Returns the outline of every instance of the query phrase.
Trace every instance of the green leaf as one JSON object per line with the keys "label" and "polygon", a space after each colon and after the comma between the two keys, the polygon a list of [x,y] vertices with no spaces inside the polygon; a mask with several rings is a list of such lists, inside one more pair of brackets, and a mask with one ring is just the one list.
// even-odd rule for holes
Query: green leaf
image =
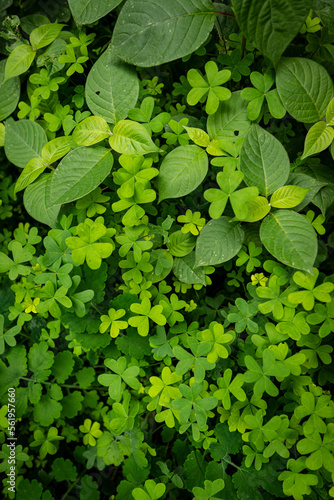
{"label": "green leaf", "polygon": [[99,116],[90,116],[80,122],[75,128],[72,135],[74,141],[80,146],[90,146],[107,138],[111,133],[107,123],[104,119]]}
{"label": "green leaf", "polygon": [[235,256],[241,249],[244,238],[244,233],[240,226],[240,224],[231,222],[228,217],[220,217],[222,218],[212,220],[203,227],[198,237],[196,247],[196,260],[195,267],[220,264],[229,260]]}
{"label": "green leaf", "polygon": [[111,50],[106,50],[95,63],[88,74],[85,89],[85,94],[88,106],[92,113],[103,118],[109,123],[113,124],[127,117],[128,111],[135,106],[138,98],[139,90],[139,80],[135,69],[122,61],[113,54]]}
{"label": "green leaf", "polygon": [[59,164],[55,171],[51,181],[50,200],[50,206],[58,205],[64,203],[68,203],[83,197],[100,185],[110,172],[113,165],[113,157],[108,149],[100,147],[90,148],[84,147],[80,147],[67,154]]}
{"label": "green leaf", "polygon": [[285,50],[298,33],[302,26],[310,10],[312,4],[311,0],[284,0],[280,2],[273,2],[270,0],[232,0],[232,5],[236,15],[239,26],[246,36],[248,41],[254,44],[257,49],[272,60],[275,66]]}
{"label": "green leaf", "polygon": [[44,130],[38,123],[28,120],[20,120],[6,126],[5,139],[5,153],[9,161],[20,168],[24,168],[29,161],[33,158],[41,158],[41,152],[43,147],[48,141]]}
{"label": "green leaf", "polygon": [[120,4],[122,0],[69,0],[69,6],[74,19],[77,24],[90,24],[105,16],[112,10]]}
{"label": "green leaf", "polygon": [[270,209],[270,205],[268,202],[267,198],[266,198],[259,196],[253,201],[249,202],[247,206],[248,210],[248,214],[246,218],[243,219],[243,221],[250,222],[255,222],[262,219],[263,218],[269,213]]}
{"label": "green leaf", "polygon": [[257,187],[262,195],[267,196],[285,184],[288,178],[290,171],[290,163],[288,155],[281,143],[272,135],[258,125],[253,125],[246,137],[242,145],[240,155],[240,169],[245,175],[244,179],[247,185]]}
{"label": "green leaf", "polygon": [[326,121],[327,125],[334,125],[334,97],[330,102],[327,108],[326,113]]}
{"label": "green leaf", "polygon": [[196,145],[179,146],[171,151],[164,159],[160,167],[158,179],[159,201],[169,198],[176,198],[184,196],[195,190],[203,182],[208,170],[208,158],[206,152]]}
{"label": "green leaf", "polygon": [[42,174],[47,166],[45,162],[39,158],[32,158],[27,164],[23,170],[17,181],[15,185],[15,194],[23,189],[24,189]]}
{"label": "green leaf", "polygon": [[114,127],[112,135],[109,140],[110,146],[119,153],[124,154],[131,154],[142,155],[161,151],[153,142],[150,135],[144,126],[136,122],[128,120],[120,120]]}
{"label": "green leaf", "polygon": [[163,4],[158,0],[128,0],[123,7],[115,25],[112,41],[113,50],[120,58],[134,65],[146,67],[159,65],[182,57],[193,52],[203,44],[211,31],[216,17],[215,8],[209,0],[199,0],[195,2],[191,0],[169,0]]}
{"label": "green leaf", "polygon": [[316,62],[309,59],[292,57],[294,58],[282,58],[277,69],[276,78],[277,89],[282,102],[284,106],[290,115],[297,120],[306,123],[313,123],[322,119],[325,114],[328,105],[334,95],[333,83],[325,68]]}
{"label": "green leaf", "polygon": [[0,122],[6,118],[13,113],[18,103],[20,95],[20,81],[18,77],[15,77],[4,82],[4,78],[6,61],[2,60],[0,63],[0,100],[1,104],[0,113]]}
{"label": "green leaf", "polygon": [[28,70],[32,63],[35,57],[35,52],[30,45],[23,44],[17,46],[10,54],[7,60],[6,64],[5,73],[5,77],[4,81],[16,76],[20,75]]}
{"label": "green leaf", "polygon": [[176,257],[184,257],[192,251],[195,246],[196,242],[196,237],[190,233],[184,233],[180,230],[179,230],[169,235],[169,242],[166,244],[171,254]]}
{"label": "green leaf", "polygon": [[301,214],[288,210],[284,210],[268,215],[261,224],[260,231],[261,241],[269,252],[279,261],[291,267],[313,273],[313,266],[317,253],[318,247],[316,234],[310,222]]}
{"label": "green leaf", "polygon": [[202,129],[183,126],[190,138],[196,145],[204,147],[208,147],[210,143],[210,139],[207,133],[203,130]]}
{"label": "green leaf", "polygon": [[247,116],[247,101],[240,98],[240,91],[232,92],[231,98],[227,101],[220,104],[217,111],[214,115],[209,115],[207,123],[207,130],[211,140],[219,140],[227,138],[234,142],[236,140],[240,137],[244,137],[251,126],[251,123]]}
{"label": "green leaf", "polygon": [[276,208],[291,208],[295,207],[301,203],[310,189],[292,185],[285,185],[274,192],[271,197],[270,201],[270,205]]}
{"label": "green leaf", "polygon": [[54,205],[50,207],[50,191],[51,181],[53,173],[43,175],[38,181],[37,181],[27,187],[24,193],[23,200],[24,206],[30,216],[42,223],[54,228],[56,224],[61,205]]}
{"label": "green leaf", "polygon": [[63,136],[54,139],[48,142],[42,149],[41,154],[43,161],[49,165],[57,161],[64,156],[70,151],[72,142],[72,137]]}
{"label": "green leaf", "polygon": [[200,284],[205,285],[205,273],[203,267],[197,267],[194,270],[195,260],[195,252],[191,252],[186,256],[182,258],[175,258],[173,262],[173,271],[178,280],[184,283],[191,284]]}
{"label": "green leaf", "polygon": [[329,147],[332,142],[334,138],[334,129],[330,126],[327,125],[323,120],[314,124],[309,130],[306,136],[305,141],[304,150],[302,158],[303,159],[307,157],[318,153],[324,150]]}
{"label": "green leaf", "polygon": [[30,42],[34,51],[42,48],[48,45],[55,40],[62,29],[64,25],[56,23],[49,23],[38,27],[31,32],[30,37]]}

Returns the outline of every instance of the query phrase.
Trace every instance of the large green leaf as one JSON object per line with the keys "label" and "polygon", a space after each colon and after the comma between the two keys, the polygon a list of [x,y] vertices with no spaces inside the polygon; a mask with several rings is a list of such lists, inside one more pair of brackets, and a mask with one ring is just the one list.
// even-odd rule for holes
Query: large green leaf
{"label": "large green leaf", "polygon": [[209,115],[207,123],[207,130],[211,140],[219,140],[225,138],[235,141],[239,137],[245,136],[251,126],[251,123],[247,116],[247,108],[248,102],[244,100],[240,97],[240,91],[233,92],[231,98],[227,101],[221,102],[217,111],[214,115]]}
{"label": "large green leaf", "polygon": [[20,94],[20,81],[18,77],[12,78],[4,82],[4,78],[6,62],[4,59],[0,63],[0,121],[1,121],[8,117],[15,110],[19,100]]}
{"label": "large green leaf", "polygon": [[30,45],[23,44],[17,46],[10,54],[6,62],[5,73],[5,81],[13,77],[20,75],[28,70],[32,63],[34,59],[36,53]]}
{"label": "large green leaf", "polygon": [[201,231],[198,237],[196,247],[196,267],[211,265],[217,265],[227,261],[234,257],[240,250],[242,246],[244,238],[244,233],[240,226],[240,224],[231,222],[228,217],[224,216],[218,219],[214,219],[207,223]]}
{"label": "large green leaf", "polygon": [[49,208],[50,198],[50,186],[53,173],[44,174],[35,182],[27,187],[24,193],[23,199],[24,205],[29,215],[38,221],[53,228],[55,227],[59,211],[60,211],[61,205],[55,205]]}
{"label": "large green leaf", "polygon": [[137,102],[139,91],[139,80],[135,69],[122,61],[109,50],[106,50],[95,63],[89,73],[86,82],[85,93],[88,106],[92,113],[103,118],[109,123],[113,124],[127,117],[128,110],[134,108]]}
{"label": "large green leaf", "polygon": [[174,258],[173,267],[173,272],[177,279],[181,282],[189,284],[200,284],[205,285],[205,276],[204,267],[195,267],[195,252],[193,251],[186,256],[182,258]]}
{"label": "large green leaf", "polygon": [[99,142],[108,137],[111,133],[108,125],[106,121],[102,118],[98,116],[90,116],[80,122],[75,128],[72,135],[74,141],[80,146],[90,146]]}
{"label": "large green leaf", "polygon": [[41,158],[41,152],[44,145],[48,142],[46,134],[42,127],[36,122],[28,120],[21,120],[16,122],[12,122],[6,125],[5,140],[5,153],[9,161],[20,168],[24,168],[29,161],[33,158]]}
{"label": "large green leaf", "polygon": [[232,0],[232,5],[236,15],[239,26],[246,36],[248,41],[254,44],[261,52],[272,60],[276,65],[285,49],[298,33],[304,22],[308,14],[312,4],[312,0],[282,0],[278,1],[266,0]]}
{"label": "large green leaf", "polygon": [[262,221],[260,229],[260,237],[262,242],[268,251],[279,261],[291,267],[313,273],[312,269],[317,253],[318,246],[316,233],[310,222],[303,215],[290,210],[280,210],[270,214]]}
{"label": "large green leaf", "polygon": [[216,15],[212,3],[208,0],[170,0],[163,2],[159,0],[127,0],[117,20],[112,39],[112,43],[115,54],[127,62],[140,66],[149,67],[165,63],[182,57],[193,52],[206,40],[213,27]]}
{"label": "large green leaf", "polygon": [[50,202],[50,206],[72,202],[88,194],[101,184],[110,172],[113,165],[113,157],[108,149],[100,147],[80,147],[68,153],[62,160],[55,171],[51,181]]}
{"label": "large green leaf", "polygon": [[240,169],[245,175],[244,179],[247,185],[257,187],[260,193],[266,197],[285,184],[288,178],[290,171],[290,163],[288,155],[281,143],[272,135],[258,125],[254,124],[243,142],[240,154]]}
{"label": "large green leaf", "polygon": [[114,127],[113,132],[109,140],[110,147],[121,154],[132,154],[143,155],[154,152],[160,151],[158,147],[154,144],[150,135],[146,128],[142,124],[129,120],[120,120]]}
{"label": "large green leaf", "polygon": [[159,202],[167,198],[178,198],[187,195],[196,189],[204,179],[208,170],[208,158],[206,152],[201,148],[195,145],[179,146],[171,151],[164,159],[160,167],[158,179]]}
{"label": "large green leaf", "polygon": [[282,58],[278,66],[276,76],[276,84],[279,95],[284,106],[293,118],[304,123],[312,123],[322,119],[325,114],[327,106],[334,96],[334,89],[332,81],[325,68],[311,59],[292,57],[294,58]]}
{"label": "large green leaf", "polygon": [[77,24],[89,24],[94,22],[108,14],[112,10],[118,5],[120,4],[122,0],[69,0],[69,6],[72,13],[73,17]]}
{"label": "large green leaf", "polygon": [[305,141],[304,150],[302,158],[305,158],[312,155],[320,152],[327,148],[332,142],[334,138],[334,129],[330,126],[327,125],[323,120],[314,124],[309,130],[306,136]]}
{"label": "large green leaf", "polygon": [[48,23],[38,27],[31,32],[30,37],[30,42],[34,50],[35,51],[48,45],[54,40],[56,39],[63,27],[63,25],[56,23]]}

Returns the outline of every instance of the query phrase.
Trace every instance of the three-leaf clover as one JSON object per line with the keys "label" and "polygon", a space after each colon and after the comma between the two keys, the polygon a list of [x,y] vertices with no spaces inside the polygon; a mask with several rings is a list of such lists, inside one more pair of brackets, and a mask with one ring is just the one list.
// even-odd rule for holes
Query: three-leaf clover
{"label": "three-leaf clover", "polygon": [[304,495],[309,495],[313,492],[311,486],[316,486],[318,483],[318,477],[314,474],[310,474],[308,470],[307,473],[303,473],[303,471],[306,467],[305,461],[306,461],[305,457],[301,457],[296,460],[292,459],[288,459],[287,466],[288,470],[283,471],[278,478],[281,481],[283,481],[283,489],[284,493],[288,496],[293,496],[295,500],[303,500]]}
{"label": "three-leaf clover", "polygon": [[231,77],[231,71],[225,70],[218,71],[218,67],[214,61],[210,61],[205,64],[205,74],[204,78],[200,71],[195,69],[190,69],[187,74],[188,81],[192,88],[187,96],[187,102],[192,106],[196,105],[199,102],[204,102],[207,98],[206,111],[209,115],[213,114],[217,111],[220,101],[228,100],[231,96],[231,91],[221,86],[223,84],[227,82]]}
{"label": "three-leaf clover", "polygon": [[39,455],[41,459],[45,458],[47,454],[53,455],[57,452],[58,448],[54,443],[60,440],[64,440],[64,437],[58,435],[58,429],[55,427],[50,427],[48,431],[46,438],[42,430],[36,430],[34,433],[34,441],[29,446],[34,447],[40,446],[40,450]]}
{"label": "three-leaf clover", "polygon": [[137,328],[138,333],[142,336],[146,336],[149,332],[149,319],[150,319],[160,326],[166,325],[166,317],[162,314],[163,306],[157,305],[152,307],[149,299],[145,297],[140,304],[131,304],[130,309],[132,312],[138,314],[130,318],[128,322],[132,326]]}
{"label": "three-leaf clover", "polygon": [[31,270],[29,266],[23,265],[23,263],[31,261],[33,257],[32,253],[24,249],[19,241],[14,241],[11,246],[11,250],[13,258],[13,260],[5,254],[0,251],[0,273],[4,273],[9,271],[8,275],[11,280],[15,280],[19,275],[26,276],[30,274]]}
{"label": "three-leaf clover", "polygon": [[172,385],[180,381],[182,377],[176,373],[171,371],[169,367],[165,366],[162,371],[161,378],[153,376],[154,377],[150,377],[150,382],[152,385],[149,390],[149,395],[153,398],[160,394],[159,401],[159,405],[164,406],[172,400],[181,397],[180,390],[176,387],[172,387]]}
{"label": "three-leaf clover", "polygon": [[207,356],[207,360],[211,363],[216,363],[219,358],[227,359],[229,352],[227,348],[226,348],[224,344],[228,344],[233,341],[234,337],[231,333],[225,333],[223,325],[219,323],[214,321],[209,326],[209,328],[201,332],[197,335],[202,341],[211,343],[211,349]]}
{"label": "three-leaf clover", "polygon": [[313,267],[313,276],[309,273],[298,271],[294,273],[293,278],[294,282],[300,287],[306,290],[294,292],[289,294],[289,301],[295,304],[301,303],[304,309],[308,311],[313,310],[315,298],[316,299],[322,302],[331,302],[331,298],[330,294],[334,289],[334,284],[330,282],[323,283],[315,287],[316,282],[319,275],[319,270]]}
{"label": "three-leaf clover", "polygon": [[249,67],[252,63],[254,59],[254,55],[251,53],[246,54],[245,57],[242,57],[242,49],[235,49],[229,54],[220,54],[218,57],[218,61],[231,71],[231,77],[233,81],[238,82],[241,80],[242,76],[250,76],[250,69]]}
{"label": "three-leaf clover", "polygon": [[133,366],[127,367],[126,357],[122,356],[116,360],[109,358],[105,359],[104,363],[109,369],[116,374],[102,374],[98,376],[98,380],[100,384],[109,387],[109,393],[110,397],[116,401],[119,401],[121,399],[122,391],[122,382],[123,382],[134,390],[138,390],[140,387],[140,383],[137,378],[139,374],[140,368],[137,366]]}
{"label": "three-leaf clover", "polygon": [[[261,261],[257,258],[262,252],[262,247],[256,247],[256,245],[252,240],[248,245],[248,254],[246,248],[244,245],[238,254],[238,258],[236,262],[236,266],[243,266],[247,261],[246,270],[249,274],[257,267],[261,266]],[[259,283],[264,286],[261,282]],[[254,281],[252,278],[252,282]]]}
{"label": "three-leaf clover", "polygon": [[192,491],[194,495],[194,500],[219,500],[217,496],[213,496],[223,490],[225,483],[223,479],[217,479],[213,481],[207,480],[204,481],[204,489],[200,487],[193,487]]}
{"label": "three-leaf clover", "polygon": [[194,413],[195,418],[201,428],[205,425],[207,418],[207,412],[216,407],[217,403],[217,399],[213,397],[200,398],[200,394],[203,388],[203,382],[199,383],[194,382],[191,387],[185,384],[180,384],[179,389],[183,397],[175,400],[172,403],[172,407],[179,410],[179,420],[181,424],[185,424],[189,419],[192,409]]}
{"label": "three-leaf clover", "polygon": [[83,441],[85,445],[89,444],[91,446],[95,446],[96,444],[96,438],[98,438],[102,435],[102,431],[100,429],[100,425],[97,421],[92,424],[92,421],[89,419],[85,419],[84,424],[79,426],[79,430],[83,433],[85,434],[83,440]]}
{"label": "three-leaf clover", "polygon": [[4,328],[4,317],[1,313],[0,316],[0,354],[3,354],[5,350],[5,343],[10,346],[12,347],[16,345],[16,341],[15,336],[16,335],[21,331],[21,326],[17,325],[16,325],[5,331]]}
{"label": "three-leaf clover", "polygon": [[181,215],[177,217],[178,222],[184,223],[184,225],[181,229],[182,233],[186,234],[190,232],[192,235],[197,236],[200,230],[204,227],[205,223],[205,219],[201,217],[201,212],[193,212],[188,208],[185,215]]}
{"label": "three-leaf clover", "polygon": [[267,392],[270,396],[275,397],[279,394],[279,390],[275,385],[270,378],[272,376],[282,379],[290,375],[290,369],[282,362],[276,362],[274,353],[269,349],[265,349],[263,353],[263,365],[261,366],[252,356],[248,355],[245,356],[245,363],[248,370],[244,374],[244,381],[247,383],[254,383],[254,395],[257,396],[262,397],[263,393]]}
{"label": "three-leaf clover", "polygon": [[244,382],[243,375],[239,372],[232,381],[232,370],[229,368],[224,371],[223,377],[220,377],[217,381],[219,389],[213,393],[217,399],[222,401],[223,407],[227,410],[231,409],[231,404],[230,393],[236,397],[240,401],[246,401],[246,394],[242,388],[241,388]]}
{"label": "three-leaf clover", "polygon": [[254,87],[245,88],[241,92],[241,97],[250,102],[247,107],[247,116],[252,121],[257,120],[260,115],[264,100],[267,102],[269,110],[273,117],[279,119],[283,118],[286,113],[286,111],[282,103],[278,94],[277,89],[270,90],[275,81],[274,73],[270,70],[267,70],[263,75],[256,71],[251,73],[250,79]]}
{"label": "three-leaf clover", "polygon": [[224,171],[218,173],[216,179],[220,189],[210,188],[204,192],[204,198],[210,202],[209,213],[212,218],[217,219],[223,214],[228,200],[230,200],[231,205],[236,217],[239,219],[245,219],[248,214],[247,204],[255,200],[259,193],[257,188],[253,186],[236,190],[244,177],[243,173],[239,171],[235,171],[232,166],[226,166]]}
{"label": "three-leaf clover", "polygon": [[205,371],[213,369],[216,365],[208,361],[206,357],[211,350],[211,346],[210,342],[204,342],[200,343],[194,338],[189,338],[188,341],[191,353],[178,345],[173,348],[174,355],[179,361],[176,367],[176,373],[183,376],[191,368],[194,370],[195,383],[201,383],[205,377]]}
{"label": "three-leaf clover", "polygon": [[163,496],[165,492],[166,488],[165,484],[161,483],[156,484],[154,480],[145,480],[145,490],[142,488],[134,488],[132,491],[132,495],[135,500],[157,500]]}
{"label": "three-leaf clover", "polygon": [[126,313],[124,309],[116,310],[112,308],[108,310],[108,315],[102,315],[100,319],[101,319],[100,332],[103,333],[109,329],[110,334],[112,338],[116,338],[119,334],[120,330],[127,329],[128,325],[127,321],[120,320]]}
{"label": "three-leaf clover", "polygon": [[311,470],[317,470],[323,467],[330,472],[334,472],[334,458],[333,454],[334,438],[334,423],[328,423],[326,432],[322,438],[318,431],[315,431],[311,434],[307,434],[305,438],[298,441],[297,446],[298,452],[303,455],[309,455],[306,459],[305,466]]}

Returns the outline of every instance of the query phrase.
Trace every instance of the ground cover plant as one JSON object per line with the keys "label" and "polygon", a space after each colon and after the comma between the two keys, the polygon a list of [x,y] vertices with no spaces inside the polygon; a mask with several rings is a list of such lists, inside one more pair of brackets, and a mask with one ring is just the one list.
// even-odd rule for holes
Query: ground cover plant
{"label": "ground cover plant", "polygon": [[334,6],[332,0],[234,0],[225,2],[205,0],[104,0],[32,1],[4,0],[0,7],[0,158],[0,446],[3,498],[23,500],[155,500],[159,499],[324,500],[334,496],[334,421],[333,386],[334,278],[333,257],[334,173]]}

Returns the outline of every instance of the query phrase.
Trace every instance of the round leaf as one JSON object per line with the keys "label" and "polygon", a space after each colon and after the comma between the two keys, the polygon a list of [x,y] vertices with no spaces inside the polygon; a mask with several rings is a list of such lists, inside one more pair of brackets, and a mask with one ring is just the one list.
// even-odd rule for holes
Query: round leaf
{"label": "round leaf", "polygon": [[50,199],[49,201],[50,190],[50,186],[53,173],[45,174],[32,184],[28,186],[24,193],[23,199],[24,205],[29,215],[38,221],[53,228],[56,226],[57,217],[61,207],[60,204],[49,207]]}
{"label": "round leaf", "polygon": [[29,161],[33,158],[41,158],[41,152],[43,147],[48,141],[44,130],[38,123],[28,120],[19,120],[21,121],[13,122],[6,126],[5,139],[5,153],[9,161],[20,168],[24,168]]}

